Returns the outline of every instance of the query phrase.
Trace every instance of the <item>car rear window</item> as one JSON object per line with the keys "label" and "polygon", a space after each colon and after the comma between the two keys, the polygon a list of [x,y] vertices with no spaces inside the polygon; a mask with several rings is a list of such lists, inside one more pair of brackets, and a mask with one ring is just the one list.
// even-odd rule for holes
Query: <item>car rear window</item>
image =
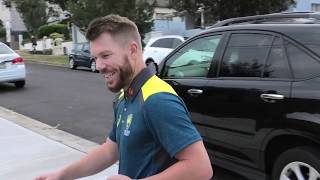
{"label": "car rear window", "polygon": [[79,51],[82,50],[83,46],[83,44],[77,44],[75,48],[75,49]]}
{"label": "car rear window", "polygon": [[13,52],[10,48],[3,44],[0,44],[0,54],[12,54]]}
{"label": "car rear window", "polygon": [[272,36],[270,35],[260,34],[243,33],[239,34],[232,34],[229,42],[221,65],[220,72],[220,77],[261,77],[261,76],[265,61],[265,58],[272,44]]}
{"label": "car rear window", "polygon": [[320,64],[320,63],[308,54],[293,44],[287,41],[285,41],[287,52],[288,57],[290,61],[295,79],[302,79],[307,78],[314,75],[319,74]]}
{"label": "car rear window", "polygon": [[292,32],[288,33],[291,37],[299,42],[303,45],[310,49],[314,52],[320,57],[320,34],[319,29],[318,31],[319,26],[314,26],[314,28],[305,28],[302,30],[297,31],[292,28]]}
{"label": "car rear window", "polygon": [[164,38],[162,39],[157,40],[150,46],[153,47],[168,48],[172,48],[172,46],[174,39],[172,38]]}

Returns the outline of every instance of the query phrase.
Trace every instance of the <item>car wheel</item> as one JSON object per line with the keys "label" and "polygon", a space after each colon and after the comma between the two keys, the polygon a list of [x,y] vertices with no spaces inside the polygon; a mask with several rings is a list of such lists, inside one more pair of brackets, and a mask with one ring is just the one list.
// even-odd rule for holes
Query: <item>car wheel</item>
{"label": "car wheel", "polygon": [[73,58],[70,58],[69,61],[69,68],[71,69],[75,69],[76,68],[75,63]]}
{"label": "car wheel", "polygon": [[18,81],[14,82],[15,87],[18,88],[23,88],[25,85],[25,80],[21,80],[23,81]]}
{"label": "car wheel", "polygon": [[96,68],[96,61],[94,60],[91,61],[91,65],[90,68],[91,66],[91,71],[94,72],[98,72]]}
{"label": "car wheel", "polygon": [[150,59],[146,61],[146,65],[149,67],[150,67],[156,71],[157,73],[158,71],[158,65],[152,60]]}
{"label": "car wheel", "polygon": [[297,148],[291,149],[281,154],[277,159],[273,167],[272,176],[272,180],[303,180],[305,179],[320,180],[320,151],[309,147],[301,147]]}

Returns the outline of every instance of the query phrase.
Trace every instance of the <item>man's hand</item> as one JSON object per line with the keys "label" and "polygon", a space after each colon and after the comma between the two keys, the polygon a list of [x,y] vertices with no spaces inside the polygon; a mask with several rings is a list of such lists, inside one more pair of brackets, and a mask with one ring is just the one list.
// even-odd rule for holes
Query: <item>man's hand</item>
{"label": "man's hand", "polygon": [[55,173],[51,173],[39,176],[34,179],[35,180],[60,180],[61,178],[60,174],[57,172],[53,172]]}
{"label": "man's hand", "polygon": [[109,177],[108,176],[107,180],[133,180],[127,176],[123,175],[114,175]]}

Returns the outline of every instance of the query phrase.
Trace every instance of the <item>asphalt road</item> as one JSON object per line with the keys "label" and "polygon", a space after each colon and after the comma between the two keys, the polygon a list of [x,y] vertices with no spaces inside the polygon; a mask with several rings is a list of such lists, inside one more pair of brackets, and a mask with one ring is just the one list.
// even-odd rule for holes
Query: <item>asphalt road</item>
{"label": "asphalt road", "polygon": [[[19,113],[53,126],[55,126],[60,129],[84,138],[101,144],[107,137],[112,125],[113,117],[112,102],[115,95],[108,91],[105,85],[104,79],[97,73],[93,73],[84,68],[79,70],[71,70],[64,67],[60,67],[28,63],[27,66],[27,83],[25,88],[17,90],[12,84],[0,84],[0,105]],[[215,180],[246,180],[228,171],[219,168],[215,168],[216,175]]]}

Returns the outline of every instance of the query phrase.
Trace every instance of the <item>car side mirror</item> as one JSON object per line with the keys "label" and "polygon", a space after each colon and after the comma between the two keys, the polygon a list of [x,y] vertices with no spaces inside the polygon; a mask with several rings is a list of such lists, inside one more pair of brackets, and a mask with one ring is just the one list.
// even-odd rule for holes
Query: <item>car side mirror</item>
{"label": "car side mirror", "polygon": [[89,53],[90,55],[90,51],[88,50],[84,50],[85,53]]}

